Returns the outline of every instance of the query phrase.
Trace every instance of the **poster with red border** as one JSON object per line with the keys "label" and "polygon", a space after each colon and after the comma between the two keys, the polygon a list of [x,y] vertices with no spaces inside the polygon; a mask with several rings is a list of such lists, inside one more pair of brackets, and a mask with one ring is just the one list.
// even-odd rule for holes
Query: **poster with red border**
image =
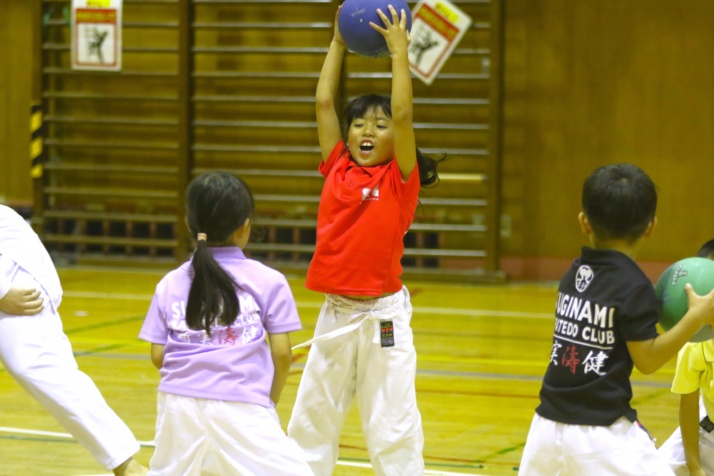
{"label": "poster with red border", "polygon": [[72,0],[71,21],[72,38],[71,51],[72,69],[78,70],[121,71],[122,31],[122,0]]}
{"label": "poster with red border", "polygon": [[421,0],[412,11],[412,18],[411,41],[409,48],[409,60],[411,72],[422,81],[428,85],[432,84],[442,67],[472,23],[472,19],[448,0]]}

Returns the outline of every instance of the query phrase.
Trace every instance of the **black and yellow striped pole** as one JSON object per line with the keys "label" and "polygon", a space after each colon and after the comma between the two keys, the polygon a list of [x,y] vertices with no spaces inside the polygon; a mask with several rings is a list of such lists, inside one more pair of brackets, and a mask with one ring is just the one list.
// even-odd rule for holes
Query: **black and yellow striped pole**
{"label": "black and yellow striped pole", "polygon": [[44,126],[42,108],[42,104],[32,104],[31,108],[30,125],[31,140],[30,147],[31,171],[30,173],[32,178],[41,178],[43,171],[43,165],[46,157],[43,143],[44,139]]}

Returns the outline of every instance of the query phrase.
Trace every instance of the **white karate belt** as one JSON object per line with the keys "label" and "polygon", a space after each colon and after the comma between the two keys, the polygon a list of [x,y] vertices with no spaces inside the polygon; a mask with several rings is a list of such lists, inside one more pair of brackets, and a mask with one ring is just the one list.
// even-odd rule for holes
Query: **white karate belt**
{"label": "white karate belt", "polygon": [[334,330],[292,347],[292,350],[311,345],[317,342],[329,340],[356,330],[367,321],[371,321],[375,323],[375,331],[373,341],[375,344],[380,343],[380,336],[379,321],[393,320],[400,315],[399,311],[403,309],[403,301],[401,299],[396,303],[381,309],[366,311],[361,311],[332,304],[332,308],[333,314],[345,314],[349,315],[349,321],[356,321]]}

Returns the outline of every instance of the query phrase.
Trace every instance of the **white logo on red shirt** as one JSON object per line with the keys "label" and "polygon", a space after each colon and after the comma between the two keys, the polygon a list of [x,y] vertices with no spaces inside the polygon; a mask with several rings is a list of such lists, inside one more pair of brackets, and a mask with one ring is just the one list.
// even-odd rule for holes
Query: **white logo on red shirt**
{"label": "white logo on red shirt", "polygon": [[373,189],[365,188],[362,189],[362,196],[361,201],[370,200],[378,200],[379,198],[379,186],[377,183]]}

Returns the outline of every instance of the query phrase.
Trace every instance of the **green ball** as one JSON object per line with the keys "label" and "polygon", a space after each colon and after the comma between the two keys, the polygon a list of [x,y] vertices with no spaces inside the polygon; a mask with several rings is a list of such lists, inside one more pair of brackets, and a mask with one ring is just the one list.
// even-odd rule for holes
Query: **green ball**
{"label": "green ball", "polygon": [[[694,257],[681,260],[673,264],[664,271],[655,286],[656,295],[662,306],[660,321],[661,326],[666,330],[671,329],[686,313],[688,309],[688,303],[686,293],[684,288],[686,283],[690,283],[697,295],[706,295],[714,289],[714,261],[705,258]],[[710,325],[706,325],[691,338],[690,342],[701,342],[714,338],[714,331]]]}

